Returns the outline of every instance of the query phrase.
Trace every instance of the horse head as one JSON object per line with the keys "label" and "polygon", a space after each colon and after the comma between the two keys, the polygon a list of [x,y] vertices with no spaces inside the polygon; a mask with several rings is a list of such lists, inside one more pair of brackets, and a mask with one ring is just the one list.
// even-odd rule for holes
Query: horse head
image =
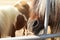
{"label": "horse head", "polygon": [[[44,19],[45,19],[46,0],[34,0],[33,5],[32,6],[33,8],[32,8],[33,13],[31,13],[32,14],[29,18],[28,22],[27,22],[27,28],[29,31],[32,31],[32,33],[34,33],[34,34],[39,34],[39,33],[41,30],[44,29]],[[51,30],[54,30],[54,28],[56,28],[56,26],[59,22],[57,21],[60,20],[60,18],[59,17],[56,17],[60,15],[60,14],[58,10],[60,10],[59,8],[59,2],[58,2],[59,0],[57,1],[57,0],[54,0],[54,2],[52,0],[50,0],[50,15],[49,15],[49,21],[48,24],[49,26],[51,26]],[[53,3],[55,4],[53,5]],[[38,30],[38,31],[35,30]],[[57,19],[59,19],[57,20]],[[39,32],[38,31],[39,31]],[[52,33],[53,33],[53,32]]]}
{"label": "horse head", "polygon": [[[33,12],[33,14],[32,12],[28,20],[27,25],[27,30],[34,33],[34,35],[36,35],[44,28],[43,24],[44,24],[42,20],[40,20],[40,18],[37,14]],[[29,32],[28,34],[30,34]]]}

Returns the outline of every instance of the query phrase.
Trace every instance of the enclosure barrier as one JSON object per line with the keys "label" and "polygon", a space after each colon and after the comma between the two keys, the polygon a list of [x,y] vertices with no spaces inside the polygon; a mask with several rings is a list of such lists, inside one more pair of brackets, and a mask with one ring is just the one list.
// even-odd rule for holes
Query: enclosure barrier
{"label": "enclosure barrier", "polygon": [[50,11],[50,0],[46,0],[46,8],[45,15],[44,26],[44,30],[45,28],[44,33],[45,34],[47,34],[48,23]]}
{"label": "enclosure barrier", "polygon": [[39,40],[49,38],[60,37],[60,33],[54,34],[47,34],[48,21],[50,12],[50,0],[46,0],[46,7],[45,20],[44,24],[45,28],[44,33],[43,35],[33,36],[22,36],[18,37],[6,38],[1,38],[0,40],[37,40],[41,39]]}
{"label": "enclosure barrier", "polygon": [[24,36],[18,37],[6,38],[1,38],[0,40],[40,40],[38,39],[42,40],[40,39],[51,38],[56,37],[60,37],[60,36],[59,32],[58,34],[47,34],[36,36]]}

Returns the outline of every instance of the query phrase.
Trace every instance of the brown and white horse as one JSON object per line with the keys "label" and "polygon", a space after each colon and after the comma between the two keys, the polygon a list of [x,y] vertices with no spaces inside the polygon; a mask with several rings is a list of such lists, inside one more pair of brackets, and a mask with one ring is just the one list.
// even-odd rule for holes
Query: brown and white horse
{"label": "brown and white horse", "polygon": [[27,20],[29,16],[29,4],[28,6],[27,2],[22,1],[22,2],[17,3],[13,6],[6,6],[0,7],[0,35],[1,39],[3,37],[8,37],[9,36],[14,37],[15,35],[15,31],[20,29],[24,27],[26,24]]}
{"label": "brown and white horse", "polygon": [[[44,14],[45,14],[45,8],[46,8],[46,0],[35,0],[33,1],[33,5],[32,6],[33,8],[32,8],[32,11],[31,14],[27,23],[27,28],[30,32],[32,32],[34,35],[39,35],[40,31],[44,29],[44,17],[46,16]],[[50,5],[51,5],[51,8],[50,8],[50,16],[49,16],[49,21],[48,24],[50,27],[51,28],[51,33],[60,33],[60,0],[54,0],[55,2],[53,3],[53,0],[50,0],[51,3]],[[53,5],[54,4],[54,5]],[[43,33],[42,33],[43,34]],[[53,40],[54,40],[54,39]]]}

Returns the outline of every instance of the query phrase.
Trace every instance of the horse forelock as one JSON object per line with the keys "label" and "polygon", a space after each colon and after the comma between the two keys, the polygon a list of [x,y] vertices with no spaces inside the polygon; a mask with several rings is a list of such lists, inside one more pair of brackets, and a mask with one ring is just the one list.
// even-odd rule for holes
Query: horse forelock
{"label": "horse forelock", "polygon": [[33,9],[34,12],[40,16],[38,17],[44,17],[45,7],[46,2],[45,1],[47,0],[36,0],[32,3],[34,3],[33,6],[34,6]]}
{"label": "horse forelock", "polygon": [[45,1],[47,0],[34,0],[33,3],[32,7],[33,5],[32,10],[33,13],[31,14],[34,14],[39,17],[42,21],[44,20],[45,8],[46,1],[45,3]]}

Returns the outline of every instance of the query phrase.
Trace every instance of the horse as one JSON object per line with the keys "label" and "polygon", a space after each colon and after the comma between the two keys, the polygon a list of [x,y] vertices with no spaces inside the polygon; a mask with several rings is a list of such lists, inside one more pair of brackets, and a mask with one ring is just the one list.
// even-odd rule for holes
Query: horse
{"label": "horse", "polygon": [[[46,0],[34,0],[32,6],[32,11],[30,16],[29,17],[27,24],[27,30],[34,35],[41,35],[39,34],[43,29],[44,31],[44,24],[45,14],[46,4]],[[60,24],[60,15],[59,17],[60,13],[60,0],[50,0],[50,12],[48,25],[50,26],[51,32],[50,34],[60,33],[60,26],[59,28]],[[55,38],[52,38],[52,40],[55,40]],[[44,33],[45,32],[41,33],[44,34]],[[53,3],[53,1],[54,1],[54,2]],[[57,39],[56,38],[56,40],[57,40]]]}
{"label": "horse", "polygon": [[29,17],[29,5],[24,1],[20,1],[22,2],[19,2],[13,5],[14,6],[8,5],[10,6],[4,6],[0,7],[0,38],[9,37],[15,37],[15,31],[20,29],[24,27],[26,25],[28,17]]}

